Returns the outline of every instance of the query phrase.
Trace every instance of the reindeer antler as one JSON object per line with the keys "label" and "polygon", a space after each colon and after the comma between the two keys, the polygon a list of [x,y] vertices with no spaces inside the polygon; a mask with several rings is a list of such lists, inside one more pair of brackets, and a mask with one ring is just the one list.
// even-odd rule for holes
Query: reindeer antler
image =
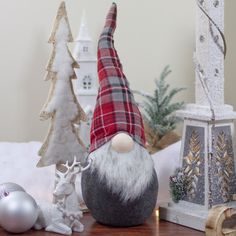
{"label": "reindeer antler", "polygon": [[[62,164],[64,168],[65,167],[67,169],[66,172],[56,171],[56,175],[60,178],[65,178],[69,175],[73,175],[77,174],[86,170],[91,167],[92,159],[90,158],[89,157],[88,162],[87,166],[83,167],[82,166],[80,161],[79,163],[76,159],[76,156],[75,156],[72,164],[70,166],[68,161],[64,164]],[[75,167],[79,167],[77,168],[75,170]]]}
{"label": "reindeer antler", "polygon": [[[70,166],[67,160],[66,164],[63,164],[63,167],[64,165],[67,169],[67,170],[64,174],[65,178],[68,174],[74,175],[80,172],[81,172],[81,167],[82,169],[81,162],[79,162],[76,160],[76,156],[75,156],[72,164]],[[75,170],[75,167],[78,166],[79,168]]]}
{"label": "reindeer antler", "polygon": [[86,166],[81,169],[81,173],[82,172],[88,169],[88,167],[89,169],[92,163],[92,159],[90,158],[88,158],[88,162],[87,166]]}

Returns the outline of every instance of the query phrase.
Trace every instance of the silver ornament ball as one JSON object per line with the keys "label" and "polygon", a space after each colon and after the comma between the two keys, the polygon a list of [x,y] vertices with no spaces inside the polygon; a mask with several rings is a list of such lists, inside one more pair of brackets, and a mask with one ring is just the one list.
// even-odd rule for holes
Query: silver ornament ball
{"label": "silver ornament ball", "polygon": [[8,192],[6,193],[10,193],[16,191],[21,191],[25,192],[24,188],[19,185],[15,183],[8,182],[6,183],[0,184],[0,192],[3,191]]}
{"label": "silver ornament ball", "polygon": [[19,191],[16,191],[9,193],[9,195],[3,198],[0,202],[0,225],[7,231],[13,233],[22,233],[32,228],[36,221],[38,217],[38,208],[37,204],[33,198],[28,194],[25,192]]}

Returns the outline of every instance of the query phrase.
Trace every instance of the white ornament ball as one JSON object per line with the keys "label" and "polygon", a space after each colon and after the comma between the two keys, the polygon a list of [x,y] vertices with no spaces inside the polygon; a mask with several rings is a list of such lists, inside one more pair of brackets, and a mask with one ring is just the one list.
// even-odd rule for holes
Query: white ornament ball
{"label": "white ornament ball", "polygon": [[111,141],[111,147],[116,151],[120,153],[126,153],[132,151],[134,147],[134,142],[133,140],[128,134],[124,133],[119,133],[113,137]]}
{"label": "white ornament ball", "polygon": [[19,185],[14,183],[9,182],[7,183],[0,184],[0,192],[3,191],[10,193],[11,192],[17,191],[21,191],[25,192],[24,188]]}
{"label": "white ornament ball", "polygon": [[28,194],[26,192],[20,191],[16,191],[15,192],[11,192],[8,196],[3,198],[0,202],[0,225],[7,231],[13,233],[22,233],[32,228],[36,221],[38,217],[38,206],[34,199]]}

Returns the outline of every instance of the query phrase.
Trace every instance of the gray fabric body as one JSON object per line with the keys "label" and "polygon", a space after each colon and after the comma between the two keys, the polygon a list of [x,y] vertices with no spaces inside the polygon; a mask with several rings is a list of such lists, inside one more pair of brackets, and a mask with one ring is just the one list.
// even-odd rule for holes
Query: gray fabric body
{"label": "gray fabric body", "polygon": [[150,183],[147,188],[141,196],[137,199],[125,203],[121,201],[119,196],[115,194],[109,189],[104,181],[100,181],[98,174],[96,170],[91,173],[90,169],[82,173],[82,192],[84,200],[92,215],[98,222],[106,225],[118,227],[128,227],[143,224],[151,215],[155,207],[157,198],[158,186],[158,181],[156,173],[153,168],[153,177]]}

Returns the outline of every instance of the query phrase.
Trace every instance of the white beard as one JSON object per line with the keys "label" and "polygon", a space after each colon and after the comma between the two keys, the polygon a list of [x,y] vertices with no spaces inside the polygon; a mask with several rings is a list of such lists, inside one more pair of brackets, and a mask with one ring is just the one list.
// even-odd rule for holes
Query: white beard
{"label": "white beard", "polygon": [[119,153],[115,151],[111,148],[111,141],[110,141],[91,153],[89,157],[93,160],[91,167],[91,171],[97,170],[101,182],[102,181],[106,181],[107,186],[113,193],[118,194],[123,202],[131,201],[141,196],[146,189],[148,185],[151,181],[153,176],[154,166],[153,161],[150,155],[147,150],[140,145],[136,143],[134,144],[134,148],[131,152],[127,153]]}

